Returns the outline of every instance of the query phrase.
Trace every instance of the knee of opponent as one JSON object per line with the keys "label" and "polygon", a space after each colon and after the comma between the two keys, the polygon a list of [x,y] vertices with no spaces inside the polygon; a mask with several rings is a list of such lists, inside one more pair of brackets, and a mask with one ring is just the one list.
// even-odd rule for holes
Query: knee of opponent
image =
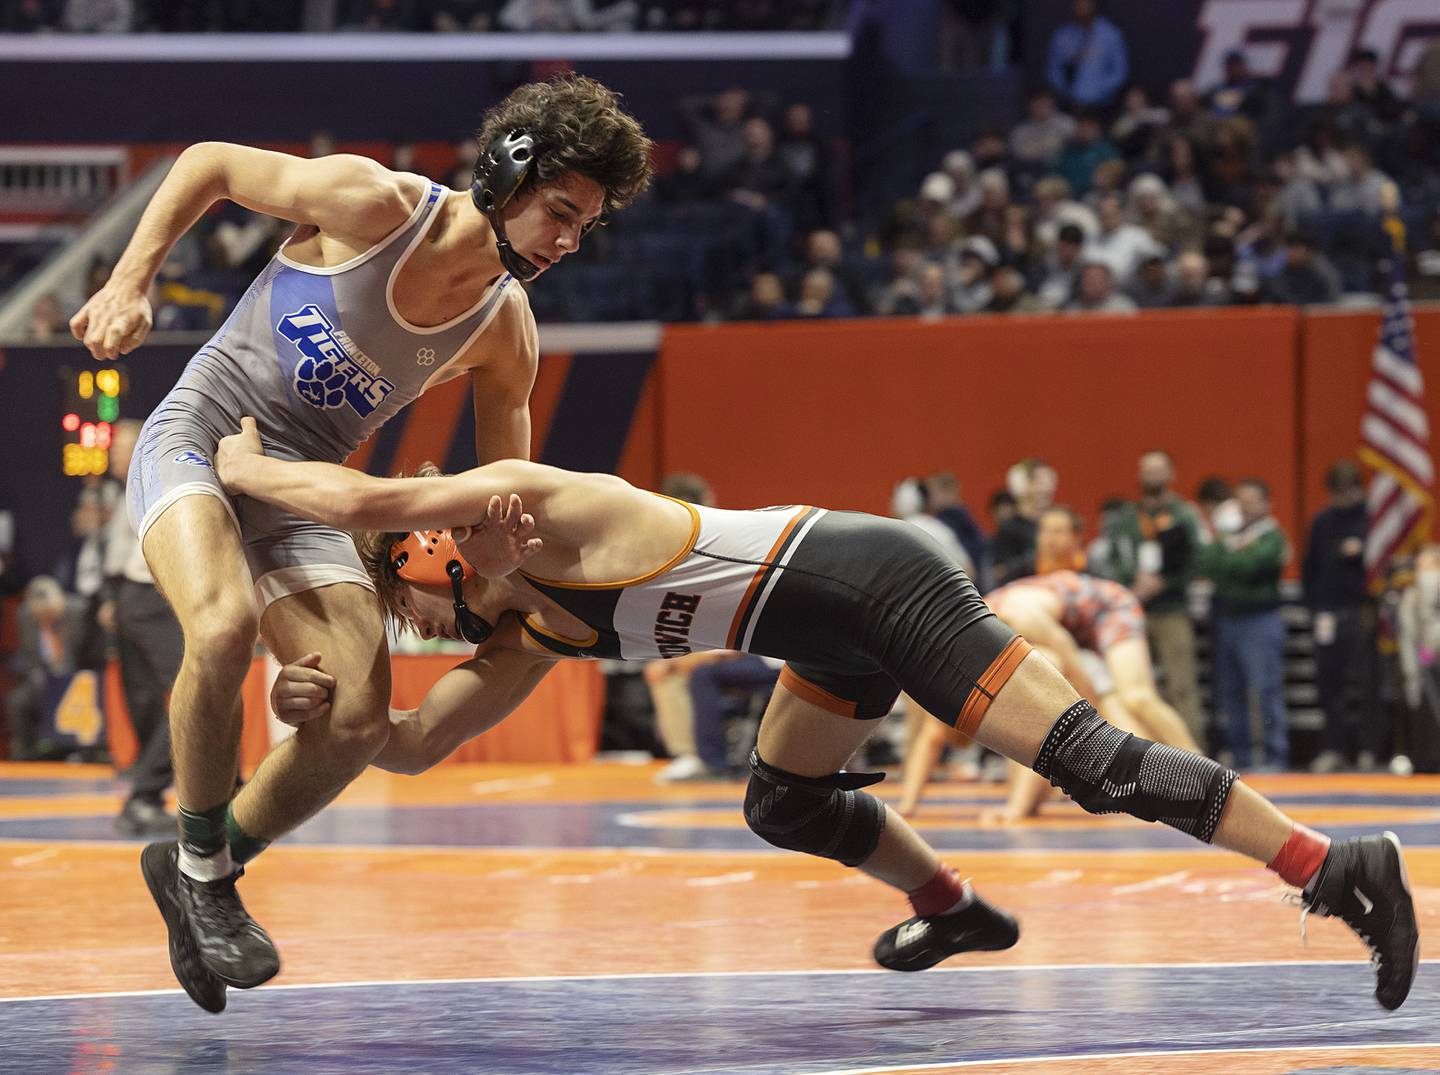
{"label": "knee of opponent", "polygon": [[884,778],[882,774],[839,773],[825,778],[804,777],[768,766],[753,750],[750,759],[751,774],[744,805],[745,819],[750,830],[773,846],[832,859],[852,867],[862,864],[873,854],[884,828],[886,815],[884,803],[860,789]]}
{"label": "knee of opponent", "polygon": [[[390,735],[388,699],[370,685],[362,684],[336,692],[328,718],[313,723],[325,725],[326,734],[334,752],[361,765],[367,764],[385,747]],[[307,723],[301,730],[311,727]]]}
{"label": "knee of opponent", "polygon": [[187,660],[193,655],[208,661],[228,661],[243,662],[248,667],[259,631],[258,614],[247,592],[242,598],[219,595],[198,614],[182,618]]}
{"label": "knee of opponent", "polygon": [[1049,731],[1032,768],[1090,813],[1127,813],[1148,821],[1160,821],[1206,842],[1211,841],[1237,774],[1198,754],[1158,744],[1121,730],[1106,722],[1089,702],[1081,699],[1064,712]]}

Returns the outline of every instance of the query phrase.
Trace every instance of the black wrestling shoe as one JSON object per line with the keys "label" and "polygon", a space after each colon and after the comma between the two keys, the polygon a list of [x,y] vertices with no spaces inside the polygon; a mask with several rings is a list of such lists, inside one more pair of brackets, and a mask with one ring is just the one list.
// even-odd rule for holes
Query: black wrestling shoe
{"label": "black wrestling shoe", "polygon": [[1376,999],[1384,1008],[1394,1010],[1404,1002],[1415,978],[1419,962],[1419,933],[1407,873],[1398,838],[1388,832],[1333,843],[1320,869],[1300,897],[1305,913],[1342,918],[1368,945],[1377,974]]}
{"label": "black wrestling shoe", "polygon": [[278,953],[268,934],[248,914],[236,890],[236,883],[245,871],[241,868],[228,877],[212,881],[197,881],[178,871],[178,891],[203,964],[222,981],[231,986],[244,989],[253,988],[271,979],[281,969]]}
{"label": "black wrestling shoe", "polygon": [[877,963],[890,970],[909,972],[927,969],[953,955],[968,951],[999,951],[1015,946],[1019,938],[1019,925],[1013,917],[974,896],[970,905],[957,913],[924,917],[913,917],[886,931],[876,941],[873,954]]}
{"label": "black wrestling shoe", "polygon": [[191,999],[206,1011],[219,1014],[226,1008],[226,984],[207,969],[200,959],[198,947],[188,925],[184,909],[177,895],[179,874],[177,858],[179,844],[175,841],[148,844],[141,853],[142,874],[167,926],[169,937],[169,954],[173,973]]}

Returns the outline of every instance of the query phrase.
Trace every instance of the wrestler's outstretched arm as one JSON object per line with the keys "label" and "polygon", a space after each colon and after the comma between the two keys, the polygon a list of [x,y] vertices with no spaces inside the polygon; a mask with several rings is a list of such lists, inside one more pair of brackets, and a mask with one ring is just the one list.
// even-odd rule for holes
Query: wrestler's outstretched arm
{"label": "wrestler's outstretched arm", "polygon": [[455,475],[419,478],[377,478],[349,468],[329,463],[286,460],[265,456],[254,418],[244,417],[241,432],[221,439],[216,455],[216,470],[227,492],[254,497],[308,519],[349,530],[405,531],[482,524],[492,498],[517,494],[534,510],[542,510],[548,497],[574,476],[554,468],[519,460],[504,460]]}
{"label": "wrestler's outstretched arm", "polygon": [[[391,772],[410,775],[421,773],[447,758],[457,747],[497,725],[523,701],[560,657],[523,649],[516,617],[504,616],[491,640],[474,657],[450,670],[433,685],[416,710],[390,710],[390,738],[371,765]],[[271,691],[271,706],[281,720],[294,726],[327,715],[335,679],[323,671],[323,656],[311,654],[283,667]]]}

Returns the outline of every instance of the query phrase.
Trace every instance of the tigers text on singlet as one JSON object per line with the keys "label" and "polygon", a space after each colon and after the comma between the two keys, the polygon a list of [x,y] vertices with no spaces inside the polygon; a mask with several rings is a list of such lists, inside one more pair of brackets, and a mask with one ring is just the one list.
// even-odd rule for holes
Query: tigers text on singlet
{"label": "tigers text on singlet", "polygon": [[256,417],[264,436],[307,459],[341,461],[383,423],[428,388],[461,374],[453,365],[487,326],[513,291],[509,274],[500,276],[469,309],[441,325],[426,327],[409,324],[396,309],[393,294],[396,277],[432,226],[445,201],[446,189],[431,181],[406,222],[364,253],[333,267],[308,266],[289,259],[284,245],[244,294],[227,321],[189,363],[167,401],[186,402],[203,415],[218,409],[231,424],[242,414]]}

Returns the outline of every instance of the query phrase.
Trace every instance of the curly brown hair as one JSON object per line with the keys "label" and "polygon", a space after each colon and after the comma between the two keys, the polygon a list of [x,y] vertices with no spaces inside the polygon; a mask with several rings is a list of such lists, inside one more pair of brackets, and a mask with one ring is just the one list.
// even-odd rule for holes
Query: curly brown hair
{"label": "curly brown hair", "polygon": [[[405,532],[358,531],[350,534],[362,564],[375,587],[377,598],[383,612],[394,620],[398,630],[403,633],[412,629],[408,619],[400,612],[399,599],[406,584],[397,574],[390,555],[392,545],[408,536]],[[423,462],[412,474],[400,473],[395,477],[428,477],[441,476],[442,472],[433,462]]]}
{"label": "curly brown hair", "polygon": [[653,170],[651,160],[653,145],[638,122],[620,108],[619,95],[595,80],[571,73],[521,86],[485,114],[476,136],[482,148],[509,131],[526,128],[535,139],[536,162],[526,179],[525,190],[552,181],[567,172],[575,172],[597,182],[605,191],[605,211],[623,208],[648,188]]}

